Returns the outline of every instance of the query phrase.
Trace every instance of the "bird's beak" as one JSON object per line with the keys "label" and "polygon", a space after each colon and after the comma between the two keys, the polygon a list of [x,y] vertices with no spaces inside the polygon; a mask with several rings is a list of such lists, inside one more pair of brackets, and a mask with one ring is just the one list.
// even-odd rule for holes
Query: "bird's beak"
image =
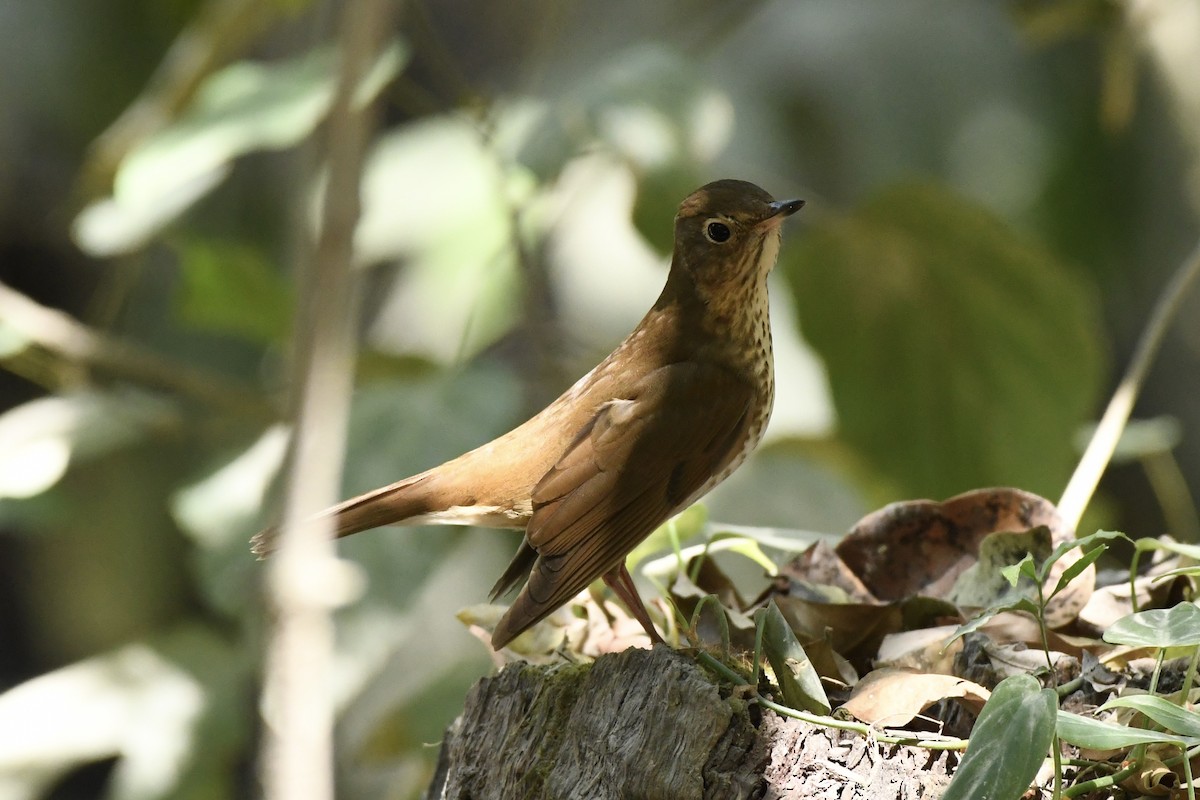
{"label": "bird's beak", "polygon": [[778,226],[784,219],[800,210],[805,204],[804,200],[796,199],[784,201],[777,201],[773,202],[768,205],[769,215],[762,220],[756,227],[763,229],[769,229]]}

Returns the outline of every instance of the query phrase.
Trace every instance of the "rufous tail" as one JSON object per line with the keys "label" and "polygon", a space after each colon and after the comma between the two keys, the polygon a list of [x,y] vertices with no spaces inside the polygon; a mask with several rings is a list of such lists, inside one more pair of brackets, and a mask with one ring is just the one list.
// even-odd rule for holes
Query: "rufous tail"
{"label": "rufous tail", "polygon": [[[333,517],[336,537],[340,538],[365,530],[382,526],[403,524],[407,520],[433,511],[429,499],[426,484],[428,473],[423,473],[398,482],[349,499],[322,512],[321,516]],[[261,558],[268,556],[276,549],[279,532],[278,526],[272,526],[261,531],[253,536],[250,543],[252,552]]]}

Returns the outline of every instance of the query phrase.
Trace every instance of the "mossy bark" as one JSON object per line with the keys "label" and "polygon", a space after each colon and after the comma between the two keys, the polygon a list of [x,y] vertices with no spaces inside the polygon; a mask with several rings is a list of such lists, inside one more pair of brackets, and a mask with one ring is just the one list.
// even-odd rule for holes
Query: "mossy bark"
{"label": "mossy bark", "polygon": [[735,694],[734,687],[720,684],[685,654],[660,645],[651,651],[631,649],[584,666],[535,667],[517,664],[477,683],[468,696],[464,711],[447,732],[435,776],[426,798],[430,800],[616,800],[626,798],[674,800],[784,799],[821,797],[862,798],[937,797],[948,780],[948,757],[913,748],[882,747],[850,734],[762,714]]}

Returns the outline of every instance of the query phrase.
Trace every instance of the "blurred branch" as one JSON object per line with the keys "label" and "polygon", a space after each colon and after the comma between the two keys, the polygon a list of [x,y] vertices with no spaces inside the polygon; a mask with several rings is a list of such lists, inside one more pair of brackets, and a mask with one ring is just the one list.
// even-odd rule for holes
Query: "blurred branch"
{"label": "blurred branch", "polygon": [[1189,290],[1200,276],[1200,243],[1177,269],[1159,299],[1144,330],[1125,373],[1058,504],[1059,510],[1066,524],[1075,529],[1110,461],[1152,364],[1167,332]]}
{"label": "blurred branch", "polygon": [[95,141],[81,170],[81,193],[86,198],[108,193],[120,163],[138,143],[178,116],[189,103],[204,79],[243,50],[247,43],[285,10],[287,4],[279,1],[247,0],[207,0],[190,23],[177,37],[141,94]]}
{"label": "blurred branch", "polygon": [[360,179],[367,146],[375,122],[370,103],[356,102],[354,95],[377,56],[390,26],[391,0],[360,0],[341,4],[339,42],[340,63],[334,99],[326,132],[327,180],[323,195],[320,231],[297,314],[294,393],[295,430],[279,550],[271,565],[269,587],[278,620],[269,644],[265,681],[267,735],[264,780],[268,800],[327,800],[333,797],[332,735],[334,712],[332,698],[333,608],[351,597],[354,582],[348,568],[335,558],[329,519],[316,518],[316,512],[335,501],[344,454],[354,362],[355,301],[351,270],[354,234],[360,213]]}
{"label": "blurred branch", "polygon": [[[190,397],[219,409],[241,415],[275,417],[275,411],[262,395],[223,377],[167,359],[132,343],[98,331],[85,325],[64,312],[41,305],[0,282],[0,321],[28,342],[30,346],[10,357],[13,371],[32,376],[44,384],[59,378],[63,368],[94,368],[149,387]],[[58,370],[46,362],[42,352],[48,353],[64,362]]]}

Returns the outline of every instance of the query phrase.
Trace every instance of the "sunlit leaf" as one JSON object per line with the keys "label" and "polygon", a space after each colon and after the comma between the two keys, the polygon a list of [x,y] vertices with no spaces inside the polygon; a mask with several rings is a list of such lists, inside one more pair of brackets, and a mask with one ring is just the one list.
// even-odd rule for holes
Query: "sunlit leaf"
{"label": "sunlit leaf", "polygon": [[12,357],[26,348],[31,341],[18,330],[0,319],[0,359]]}
{"label": "sunlit leaf", "polygon": [[[682,544],[701,534],[706,527],[708,516],[706,507],[701,503],[696,503],[658,527],[626,557],[627,568],[632,569],[651,556],[672,548],[672,538]],[[659,565],[659,559],[653,569],[654,574],[665,574],[673,569],[674,565]],[[689,558],[700,552],[696,548],[688,548]],[[646,570],[651,570],[648,564]]]}
{"label": "sunlit leaf", "polygon": [[1177,554],[1200,562],[1200,545],[1177,542],[1169,539],[1139,538],[1134,543],[1135,548],[1139,551],[1163,550]]}
{"label": "sunlit leaf", "polygon": [[[136,248],[221,182],[235,159],[254,150],[288,148],[304,140],[328,112],[334,94],[337,60],[334,50],[316,49],[296,58],[269,64],[240,62],[212,74],[197,91],[192,104],[178,120],[166,126],[130,153],[116,174],[113,196],[86,208],[75,221],[74,234],[79,246],[94,256],[111,256]],[[406,56],[399,44],[392,44],[381,55],[359,89],[360,103],[374,96],[400,69]]]}
{"label": "sunlit leaf", "polygon": [[380,137],[364,166],[362,214],[355,235],[356,260],[365,265],[400,259],[404,265],[390,291],[383,298],[368,336],[373,346],[390,353],[411,353],[448,363],[463,360],[496,340],[519,320],[522,307],[519,258],[527,221],[519,214],[534,195],[534,180],[524,169],[503,163],[471,120],[463,116],[426,118]]}
{"label": "sunlit leaf", "polygon": [[1147,695],[1131,695],[1129,696],[1112,698],[1100,707],[1100,711],[1118,707],[1131,708],[1141,713],[1170,732],[1200,738],[1200,714],[1183,708],[1159,696]]}
{"label": "sunlit leaf", "polygon": [[202,781],[214,789],[212,796],[230,796],[232,768],[247,733],[238,716],[247,699],[250,661],[217,635],[199,628],[184,628],[146,643],[139,643],[42,675],[0,695],[0,784],[7,797],[40,797],[57,777],[77,765],[119,755],[107,797],[147,800],[194,796],[184,790]]}
{"label": "sunlit leaf", "polygon": [[967,199],[931,184],[907,184],[888,189],[853,214],[813,222],[806,237],[785,249],[782,265],[793,291],[805,337],[825,359],[842,436],[912,496],[946,496],[977,486],[1013,485],[1044,494],[1060,491],[1075,459],[1071,432],[1090,414],[1100,378],[1099,337],[1093,293],[1062,264]]}
{"label": "sunlit leaf", "polygon": [[961,699],[977,713],[982,707],[990,694],[986,689],[971,681],[951,675],[888,667],[874,670],[863,677],[855,686],[850,697],[841,708],[863,722],[891,727],[905,726],[926,708],[944,699]]}
{"label": "sunlit leaf", "polygon": [[1200,645],[1200,609],[1194,603],[1182,603],[1168,609],[1153,609],[1135,613],[1117,620],[1104,632],[1103,638],[1106,642],[1128,646],[1161,648]]}
{"label": "sunlit leaf", "polygon": [[832,545],[841,540],[844,534],[840,533],[829,533],[820,531],[732,524],[721,522],[712,524],[715,532],[712,536],[729,535],[740,536],[754,540],[764,547],[775,549],[787,553],[801,553],[819,541]]}
{"label": "sunlit leaf", "polygon": [[1046,758],[1054,736],[1058,697],[1052,689],[1043,689],[1032,676],[1017,675],[1005,679],[995,688],[973,727],[968,748],[942,798],[946,800],[1018,800],[1029,788]]}
{"label": "sunlit leaf", "polygon": [[58,482],[72,460],[95,457],[136,440],[150,431],[175,423],[175,415],[170,406],[146,394],[127,391],[83,391],[75,393],[41,398],[9,410],[0,416],[0,498],[24,498],[40,494]]}
{"label": "sunlit leaf", "polygon": [[[680,554],[684,563],[703,555],[721,552],[733,552],[743,556],[760,566],[767,574],[774,574],[777,568],[774,562],[764,554],[757,542],[749,538],[737,536],[714,537],[709,543],[689,546],[681,549]],[[640,571],[649,576],[663,576],[675,571],[680,559],[673,553],[645,562]]]}
{"label": "sunlit leaf", "polygon": [[1011,564],[1001,569],[1000,573],[1012,587],[1016,587],[1022,577],[1032,581],[1036,579],[1036,570],[1034,559],[1030,554],[1026,553],[1020,562],[1015,564]]}
{"label": "sunlit leaf", "polygon": [[180,491],[172,501],[173,512],[182,529],[194,537],[198,545],[211,548],[229,544],[231,539],[245,545],[244,533],[260,520],[270,484],[282,464],[288,442],[288,432],[283,426],[274,426],[268,430],[250,447],[206,477]]}

